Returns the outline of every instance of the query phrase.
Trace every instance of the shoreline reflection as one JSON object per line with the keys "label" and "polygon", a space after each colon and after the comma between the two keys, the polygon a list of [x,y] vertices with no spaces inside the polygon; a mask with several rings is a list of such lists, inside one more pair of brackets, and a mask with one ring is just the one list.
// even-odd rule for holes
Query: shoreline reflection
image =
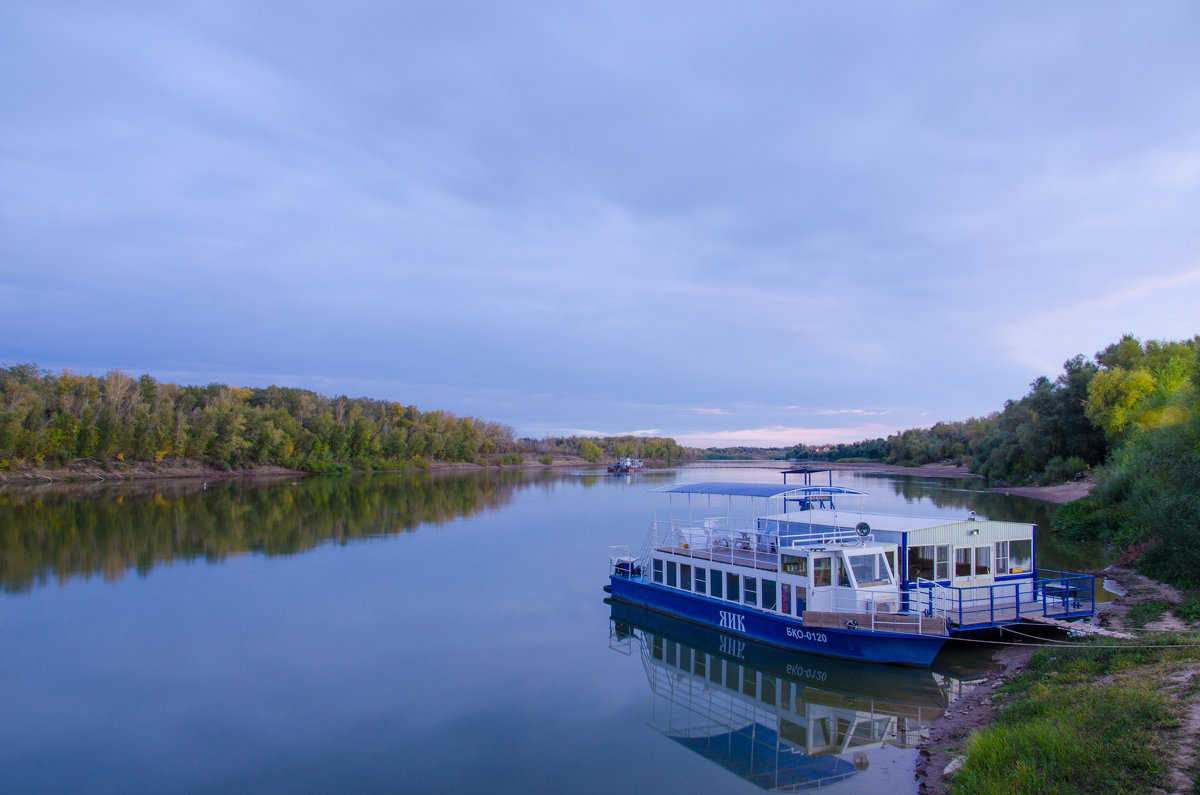
{"label": "shoreline reflection", "polygon": [[327,544],[398,535],[507,506],[520,489],[553,481],[514,470],[460,475],[419,473],[331,476],[262,481],[225,481],[214,484],[174,480],[112,484],[64,484],[0,490],[0,592],[26,592],[56,581],[61,585],[76,577],[102,576],[107,581],[118,581],[134,570],[142,577],[157,566],[176,561],[204,560],[215,563],[240,554],[257,553],[270,556],[299,554]]}

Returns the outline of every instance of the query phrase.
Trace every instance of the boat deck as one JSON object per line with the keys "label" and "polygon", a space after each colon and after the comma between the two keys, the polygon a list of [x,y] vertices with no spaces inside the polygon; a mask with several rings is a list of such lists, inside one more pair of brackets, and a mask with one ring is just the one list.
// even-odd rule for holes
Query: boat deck
{"label": "boat deck", "polygon": [[758,553],[753,550],[747,550],[734,547],[700,548],[693,548],[678,546],[656,547],[659,552],[670,553],[697,559],[755,568],[760,570],[778,572],[777,553]]}

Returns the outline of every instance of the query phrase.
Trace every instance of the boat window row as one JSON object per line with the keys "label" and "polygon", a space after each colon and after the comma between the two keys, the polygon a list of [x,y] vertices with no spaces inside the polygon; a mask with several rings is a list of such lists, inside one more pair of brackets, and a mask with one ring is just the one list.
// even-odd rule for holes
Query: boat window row
{"label": "boat window row", "polygon": [[[651,570],[652,582],[659,584],[744,605],[787,614],[798,614],[804,611],[803,590],[788,583],[780,584],[774,579],[751,576],[653,557]],[[794,591],[798,602],[793,602]]]}
{"label": "boat window row", "polygon": [[654,659],[692,674],[699,679],[706,678],[714,684],[742,693],[772,707],[780,705],[791,708],[795,706],[791,684],[786,680],[756,669],[748,665],[742,665],[671,640],[653,635],[651,655]]}
{"label": "boat window row", "polygon": [[1029,539],[999,541],[992,545],[953,547],[953,569],[952,566],[952,548],[950,544],[942,545],[914,546],[908,549],[908,579],[949,580],[951,576],[958,577],[1001,575],[1028,573],[1032,570],[1033,541]]}

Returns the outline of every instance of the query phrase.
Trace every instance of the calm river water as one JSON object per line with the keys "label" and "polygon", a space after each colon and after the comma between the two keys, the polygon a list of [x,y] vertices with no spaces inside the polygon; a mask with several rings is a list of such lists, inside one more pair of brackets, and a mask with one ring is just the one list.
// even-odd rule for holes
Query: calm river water
{"label": "calm river water", "polygon": [[[960,684],[987,671],[987,654],[976,647],[950,647],[931,671],[910,671],[783,655],[643,614],[619,613],[603,602],[609,544],[641,545],[653,508],[652,488],[678,481],[730,479],[779,482],[777,471],[684,469],[626,477],[589,473],[480,473],[467,476],[381,475],[208,485],[180,482],[0,489],[0,790],[15,792],[623,792],[728,792],[825,787],[848,792],[911,793],[915,735],[956,697]],[[961,481],[874,477],[841,472],[833,481],[870,492],[864,511],[984,517],[1048,523],[1050,505],[964,489]],[[1040,547],[1041,566],[1064,569],[1088,565]]]}

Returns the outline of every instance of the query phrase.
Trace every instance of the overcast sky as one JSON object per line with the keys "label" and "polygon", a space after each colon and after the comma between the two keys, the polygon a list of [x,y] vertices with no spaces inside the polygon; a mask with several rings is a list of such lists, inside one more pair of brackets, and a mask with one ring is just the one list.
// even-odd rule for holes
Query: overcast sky
{"label": "overcast sky", "polygon": [[283,384],[334,394],[383,398],[508,423],[521,435],[655,433],[697,446],[847,441],[993,412],[1077,353],[1093,354],[1128,331],[1144,339],[1185,339],[1200,331],[1200,5],[1193,2],[819,3],[433,2],[38,2],[0,6],[0,363],[100,373],[112,368],[182,383]]}

